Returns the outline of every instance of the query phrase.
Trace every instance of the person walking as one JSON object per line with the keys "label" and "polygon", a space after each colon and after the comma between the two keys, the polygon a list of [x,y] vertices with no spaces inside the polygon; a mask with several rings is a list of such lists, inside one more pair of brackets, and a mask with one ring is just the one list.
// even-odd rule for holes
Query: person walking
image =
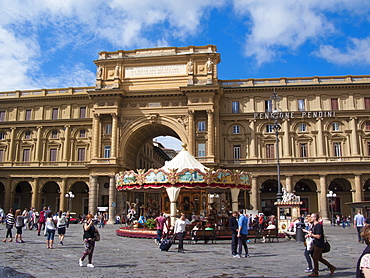
{"label": "person walking", "polygon": [[319,218],[317,213],[313,213],[312,215],[311,213],[311,222],[313,225],[312,230],[308,232],[308,237],[314,238],[313,243],[314,247],[313,248],[312,257],[314,265],[314,267],[313,272],[309,275],[307,276],[312,277],[317,277],[320,275],[318,274],[319,268],[319,261],[324,264],[329,268],[330,272],[330,276],[333,274],[336,269],[336,267],[331,264],[322,257],[322,255],[325,245],[324,236],[324,232],[322,224],[318,221]]}
{"label": "person walking", "polygon": [[67,220],[65,216],[62,212],[61,209],[58,213],[57,217],[56,215],[57,227],[59,238],[59,244],[62,245],[63,245],[63,241],[65,236],[66,230],[66,226]]}
{"label": "person walking", "polygon": [[45,224],[46,234],[47,238],[46,240],[47,248],[54,249],[53,245],[54,241],[55,234],[56,228],[55,226],[56,220],[53,219],[52,212],[49,212],[46,219]]}
{"label": "person walking", "polygon": [[370,276],[370,225],[366,225],[362,230],[361,235],[367,246],[366,247],[361,255],[358,260],[357,265],[356,278],[369,278]]}
{"label": "person walking", "polygon": [[[15,224],[16,230],[15,243],[24,243],[23,239],[22,238],[22,228],[25,226],[24,221],[24,216],[22,216],[22,213],[20,209],[17,209],[15,213]],[[19,238],[19,242],[18,240]]]}
{"label": "person walking", "polygon": [[355,215],[354,220],[354,228],[357,229],[358,238],[358,242],[364,243],[364,241],[361,236],[361,232],[363,227],[365,226],[366,222],[366,220],[364,216],[362,215],[361,210],[358,210],[358,213]]}
{"label": "person walking", "polygon": [[94,221],[93,220],[94,216],[90,214],[89,213],[86,217],[86,221],[83,225],[83,232],[84,230],[83,237],[85,246],[85,250],[82,255],[82,256],[79,260],[79,266],[83,267],[83,261],[88,255],[88,262],[87,267],[94,268],[94,266],[92,263],[92,259],[94,251],[95,246],[96,228],[94,225]]}
{"label": "person walking", "polygon": [[313,268],[311,256],[312,256],[313,246],[313,238],[308,236],[308,234],[312,229],[311,219],[310,216],[307,216],[304,220],[305,223],[307,223],[305,229],[302,229],[302,230],[305,234],[305,243],[306,247],[304,251],[304,255],[307,262],[307,267],[305,270],[306,274],[307,273],[313,272]]}
{"label": "person walking", "polygon": [[45,218],[46,220],[45,215],[46,217],[45,212],[47,208],[45,207],[42,208],[44,209],[39,212],[38,227],[38,234],[36,235],[40,236],[40,234],[41,230],[45,228]]}
{"label": "person walking", "polygon": [[246,242],[248,233],[248,229],[249,225],[248,226],[249,218],[247,217],[243,214],[243,210],[241,210],[239,211],[238,230],[238,235],[237,233],[238,241],[238,254],[234,255],[234,257],[239,258],[242,256],[242,249],[244,246],[245,253],[245,257],[249,257],[249,254],[247,244]]}
{"label": "person walking", "polygon": [[3,242],[6,242],[9,235],[9,242],[12,242],[12,229],[15,223],[14,212],[13,208],[11,208],[8,213],[5,219],[6,227],[7,233],[6,231],[6,236],[3,240]]}
{"label": "person walking", "polygon": [[183,253],[184,253],[183,244],[183,239],[185,235],[186,231],[186,225],[190,224],[190,222],[186,217],[184,213],[181,213],[181,217],[175,221],[174,232],[174,233],[176,237],[179,241],[178,246],[178,252]]}
{"label": "person walking", "polygon": [[231,230],[232,234],[231,250],[233,256],[237,255],[237,247],[238,239],[237,235],[238,231],[238,219],[237,221],[238,212],[236,211],[234,211],[232,215],[229,219],[229,226]]}
{"label": "person walking", "polygon": [[160,216],[156,217],[155,219],[157,231],[157,236],[156,241],[155,239],[157,245],[160,244],[163,233],[164,225],[165,227],[167,219],[163,216],[163,213],[160,213]]}

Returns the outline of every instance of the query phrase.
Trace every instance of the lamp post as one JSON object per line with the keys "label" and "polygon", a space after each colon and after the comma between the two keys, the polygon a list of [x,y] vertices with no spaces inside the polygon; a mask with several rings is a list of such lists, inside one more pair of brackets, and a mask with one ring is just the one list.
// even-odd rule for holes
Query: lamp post
{"label": "lamp post", "polygon": [[332,203],[334,198],[336,198],[337,194],[330,190],[328,194],[326,194],[326,197],[329,198],[330,205],[331,219],[331,225],[334,226],[334,218],[333,205]]}
{"label": "lamp post", "polygon": [[276,94],[275,89],[270,99],[272,100],[273,104],[273,110],[271,114],[271,118],[274,119],[274,123],[273,128],[275,132],[276,142],[275,141],[276,147],[276,151],[277,171],[277,189],[278,191],[276,196],[277,198],[277,202],[281,202],[282,200],[282,190],[280,180],[280,166],[279,145],[279,139],[278,134],[281,129],[281,126],[279,120],[279,109],[278,102],[280,101],[280,97]]}
{"label": "lamp post", "polygon": [[71,192],[73,191],[70,191],[64,195],[66,196],[64,197],[68,198],[68,211],[70,211],[70,206],[71,200],[76,196]]}

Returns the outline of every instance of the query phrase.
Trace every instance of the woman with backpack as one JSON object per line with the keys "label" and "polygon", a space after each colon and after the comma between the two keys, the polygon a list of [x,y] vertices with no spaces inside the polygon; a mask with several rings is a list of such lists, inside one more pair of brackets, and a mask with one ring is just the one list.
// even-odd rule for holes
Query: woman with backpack
{"label": "woman with backpack", "polygon": [[59,244],[62,245],[63,245],[63,241],[65,236],[66,228],[67,221],[66,216],[65,217],[60,209],[56,218],[57,222],[57,226],[59,238]]}

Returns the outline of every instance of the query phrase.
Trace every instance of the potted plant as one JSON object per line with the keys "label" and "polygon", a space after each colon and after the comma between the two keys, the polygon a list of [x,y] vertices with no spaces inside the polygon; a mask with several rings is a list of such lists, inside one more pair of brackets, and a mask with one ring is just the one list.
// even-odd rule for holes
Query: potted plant
{"label": "potted plant", "polygon": [[156,227],[156,223],[154,219],[148,219],[145,224],[145,226],[149,229],[155,229]]}

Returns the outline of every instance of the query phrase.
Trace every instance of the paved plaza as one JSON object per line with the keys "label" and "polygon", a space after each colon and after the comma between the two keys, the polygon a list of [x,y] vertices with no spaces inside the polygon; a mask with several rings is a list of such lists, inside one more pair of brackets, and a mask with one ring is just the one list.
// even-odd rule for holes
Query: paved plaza
{"label": "paved plaza", "polygon": [[[78,260],[84,249],[82,238],[82,224],[73,224],[67,231],[64,246],[55,244],[55,249],[46,249],[45,236],[37,236],[36,231],[24,231],[23,237],[26,243],[22,244],[0,242],[0,267],[8,266],[20,272],[29,274],[37,278],[56,277],[308,277],[304,270],[307,266],[303,255],[304,247],[302,243],[281,239],[279,243],[249,243],[250,258],[233,258],[230,253],[230,242],[223,240],[218,241],[214,244],[185,244],[185,253],[178,253],[175,245],[167,252],[161,252],[152,239],[138,239],[119,237],[115,235],[116,225],[108,225],[100,231],[103,240],[96,243],[93,261],[95,268],[86,268],[86,258],[83,267],[78,267]],[[357,242],[356,229],[325,226],[325,232],[332,247],[331,252],[324,255],[327,260],[338,268],[333,277],[354,277],[356,263],[358,258],[365,246]],[[325,266],[320,263],[320,277],[328,277],[329,273]],[[5,225],[0,225],[0,235],[5,236]]]}

